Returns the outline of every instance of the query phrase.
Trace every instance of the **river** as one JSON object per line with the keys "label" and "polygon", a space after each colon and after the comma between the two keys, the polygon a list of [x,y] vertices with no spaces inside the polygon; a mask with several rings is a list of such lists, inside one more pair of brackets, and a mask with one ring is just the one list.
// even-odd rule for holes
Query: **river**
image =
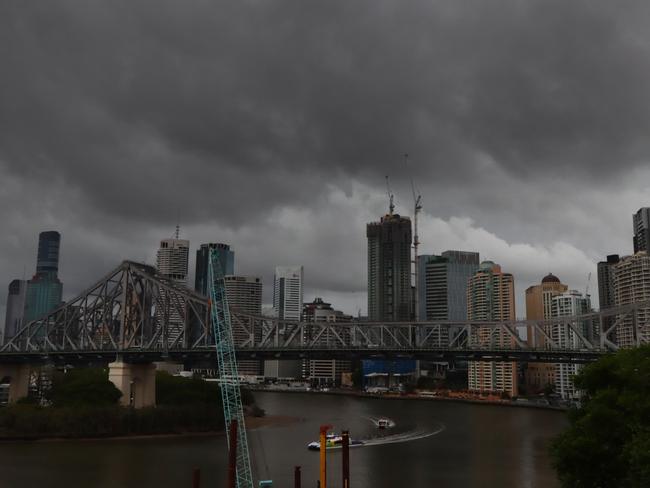
{"label": "river", "polygon": [[[397,423],[392,430],[381,434],[400,442],[375,441],[372,445],[351,449],[351,486],[363,488],[479,488],[552,488],[558,486],[547,452],[548,441],[566,426],[564,413],[543,410],[434,401],[388,400],[328,395],[256,392],[257,402],[271,415],[293,416],[299,419],[289,424],[263,427],[250,432],[249,439],[255,470],[262,477],[274,479],[274,488],[293,488],[293,466],[302,465],[303,487],[315,488],[318,470],[318,453],[306,450],[306,443],[317,439],[320,424],[332,424],[336,430],[348,428],[355,439],[367,439],[379,435],[368,417],[388,416]],[[192,467],[201,468],[202,487],[218,488],[224,485],[226,462],[226,445],[224,436],[212,437],[182,437],[88,441],[18,442],[0,444],[0,487],[77,488],[190,488]],[[329,487],[341,487],[340,451],[329,451],[328,456]]]}

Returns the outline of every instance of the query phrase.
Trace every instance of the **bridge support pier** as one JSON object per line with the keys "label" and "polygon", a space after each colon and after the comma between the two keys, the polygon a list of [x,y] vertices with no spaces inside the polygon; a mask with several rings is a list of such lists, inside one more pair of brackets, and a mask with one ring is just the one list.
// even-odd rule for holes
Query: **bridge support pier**
{"label": "bridge support pier", "polygon": [[31,369],[31,364],[2,364],[0,367],[0,381],[10,383],[8,398],[8,403],[11,404],[22,398],[27,397],[29,390],[29,384]]}
{"label": "bridge support pier", "polygon": [[156,400],[156,387],[155,374],[156,368],[153,363],[135,364],[127,363],[120,361],[109,363],[109,380],[122,392],[121,403],[124,406],[131,406],[135,408],[139,408],[155,406]]}

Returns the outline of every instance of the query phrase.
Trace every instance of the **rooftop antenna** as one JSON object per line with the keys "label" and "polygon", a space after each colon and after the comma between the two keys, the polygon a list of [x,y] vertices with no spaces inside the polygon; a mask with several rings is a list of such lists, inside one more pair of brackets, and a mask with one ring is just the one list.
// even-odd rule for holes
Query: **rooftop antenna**
{"label": "rooftop antenna", "polygon": [[393,215],[394,209],[395,208],[394,201],[394,196],[392,192],[391,191],[389,183],[389,176],[387,175],[385,176],[386,182],[387,192],[389,199],[389,215]]}
{"label": "rooftop antenna", "polygon": [[[419,320],[418,286],[418,248],[419,244],[418,229],[418,215],[422,208],[421,197],[419,190],[417,191],[412,175],[409,171],[411,185],[414,204],[414,236],[413,240],[414,258],[414,278],[415,282],[414,291],[414,315],[416,322]],[[404,153],[404,161],[408,172],[408,153]]]}
{"label": "rooftop antenna", "polygon": [[176,225],[175,234],[175,239],[178,240],[180,235],[180,228],[179,224]]}

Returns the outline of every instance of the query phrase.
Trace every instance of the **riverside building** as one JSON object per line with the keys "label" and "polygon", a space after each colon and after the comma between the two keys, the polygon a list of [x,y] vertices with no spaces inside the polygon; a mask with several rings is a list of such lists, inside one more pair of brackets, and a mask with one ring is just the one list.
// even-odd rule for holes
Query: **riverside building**
{"label": "riverside building", "polygon": [[[351,361],[347,360],[323,359],[305,360],[303,367],[303,376],[309,379],[313,385],[340,386],[342,374],[352,372]],[[303,304],[303,320],[306,322],[325,323],[332,322],[351,322],[353,317],[333,308],[331,304],[323,301],[322,299],[317,297],[312,302]],[[313,330],[308,327],[308,334],[316,334],[318,329],[314,327]],[[321,341],[326,341],[328,337],[323,337]]]}
{"label": "riverside building", "polygon": [[[262,293],[263,287],[261,278],[249,276],[226,275],[224,281],[227,301],[232,310],[240,313],[261,316],[262,312]],[[238,367],[238,374],[246,376],[257,376],[263,374],[262,361],[253,359],[238,359],[237,363]],[[243,329],[233,322],[233,338],[237,347],[250,339],[248,335]]]}
{"label": "riverside building", "polygon": [[[412,264],[411,257],[412,238],[411,219],[394,213],[391,199],[390,211],[377,222],[367,223],[366,230],[368,256],[368,316],[370,321],[386,322],[411,320],[413,316]],[[395,386],[417,376],[417,363],[413,360],[385,361],[379,360],[372,361],[363,360],[362,365],[365,385],[378,386]]]}
{"label": "riverside building", "polygon": [[[278,266],[275,270],[273,294],[273,303],[275,316],[280,320],[284,320],[297,321],[301,320],[301,315],[303,307],[303,292],[304,270],[303,266]],[[264,364],[264,376],[272,378],[299,378],[302,374],[302,362],[299,360],[267,360]]]}
{"label": "riverside building", "polygon": [[[479,267],[478,271],[469,279],[467,301],[468,306],[467,317],[469,321],[508,321],[515,320],[514,279],[511,273],[503,273],[500,266],[490,261],[484,261]],[[468,367],[468,389],[477,392],[498,392],[507,393],[510,397],[518,395],[517,370],[517,364],[513,362],[498,362],[470,361]],[[491,327],[479,327],[472,341],[488,347],[503,348],[510,348],[514,346],[514,338],[503,332],[494,333]]]}
{"label": "riverside building", "polygon": [[411,274],[411,251],[412,239],[410,218],[391,213],[382,217],[379,222],[368,223],[366,229],[368,249],[368,313],[370,321],[407,321],[411,319],[412,297]]}
{"label": "riverside building", "polygon": [[[646,251],[640,251],[633,255],[623,257],[612,267],[615,305],[617,306],[650,300],[650,257]],[[616,330],[616,343],[621,347],[635,347],[641,343],[650,340],[650,308],[639,309],[636,319],[638,330],[634,327],[634,317],[621,317]]]}
{"label": "riverside building", "polygon": [[[563,294],[568,290],[568,286],[562,283],[559,278],[550,273],[542,279],[540,284],[531,286],[525,291],[526,315],[527,320],[545,320],[553,317],[553,297]],[[553,363],[536,363],[532,362],[527,364],[524,375],[527,393],[539,393],[549,386],[555,386],[556,368]],[[527,342],[532,347],[542,347],[545,343],[544,335],[529,326],[527,330]],[[549,326],[545,326],[544,332],[551,338],[552,332]]]}
{"label": "riverside building", "polygon": [[[591,310],[591,306],[589,296],[584,296],[578,291],[572,290],[552,297],[551,314],[553,318],[586,314]],[[579,394],[573,383],[573,378],[579,371],[582,365],[558,363],[555,365],[555,377],[554,384],[555,392],[565,400],[575,400],[579,398]],[[552,326],[551,337],[561,349],[581,348],[582,342],[576,332],[565,323],[557,323]],[[590,334],[588,321],[573,323],[583,337],[588,337]]]}

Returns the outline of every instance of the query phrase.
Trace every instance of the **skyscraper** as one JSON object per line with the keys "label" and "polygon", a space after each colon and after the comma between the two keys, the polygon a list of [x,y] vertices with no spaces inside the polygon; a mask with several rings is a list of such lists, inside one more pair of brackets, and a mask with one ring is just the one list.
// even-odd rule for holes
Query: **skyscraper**
{"label": "skyscraper", "polygon": [[[178,230],[175,238],[161,240],[159,248],[157,252],[157,259],[156,266],[160,274],[170,279],[183,286],[187,286],[189,248],[189,240],[178,239]],[[158,318],[168,324],[168,334],[167,341],[170,343],[175,341],[182,331],[184,323],[185,310],[178,308],[183,306],[166,300],[161,296],[158,301],[156,311]],[[164,343],[164,337],[160,338]]]}
{"label": "skyscraper", "polygon": [[599,298],[599,306],[602,311],[615,306],[615,296],[613,282],[613,266],[617,264],[620,260],[619,254],[614,254],[606,256],[606,261],[602,261],[597,264],[598,292]]}
{"label": "skyscraper", "polygon": [[55,231],[47,231],[39,234],[36,273],[27,283],[25,303],[24,322],[28,322],[36,319],[60,305],[62,301],[62,284],[58,277],[58,270],[60,247],[60,234]]}
{"label": "skyscraper", "polygon": [[196,253],[195,282],[195,290],[203,295],[208,296],[209,292],[209,287],[208,270],[210,249],[219,249],[219,260],[224,276],[234,275],[234,251],[231,250],[229,245],[221,243],[207,243],[200,246]]}
{"label": "skyscraper", "polygon": [[463,321],[467,319],[467,292],[468,280],[475,274],[479,267],[479,253],[447,250],[440,255],[418,255],[418,274],[419,314],[420,320],[437,321]]}
{"label": "skyscraper", "polygon": [[[468,306],[468,321],[507,321],[515,319],[514,283],[514,277],[508,273],[503,273],[500,266],[490,261],[485,261],[480,264],[479,269],[469,281],[467,302]],[[516,396],[518,392],[517,375],[517,366],[515,362],[494,362],[470,361],[468,372],[468,390],[487,392],[505,392],[512,396]],[[481,344],[492,347],[505,348],[514,346],[514,339],[509,335],[500,331],[495,333],[491,327],[478,328],[476,340]]]}
{"label": "skyscraper", "polygon": [[641,251],[650,252],[650,207],[642,207],[633,216],[633,226],[634,234],[633,241],[634,253]]}
{"label": "skyscraper", "polygon": [[189,248],[189,241],[183,239],[172,238],[161,240],[159,248],[157,252],[157,257],[156,266],[160,274],[175,281],[183,286],[187,286]]}
{"label": "skyscraper", "polygon": [[303,266],[278,266],[275,271],[273,295],[273,302],[275,310],[279,319],[300,320],[303,306],[303,277],[304,273]]}
{"label": "skyscraper", "polygon": [[[229,305],[232,310],[240,313],[260,316],[262,312],[262,281],[259,277],[227,275],[224,279],[227,300]],[[241,359],[237,361],[239,374],[244,375],[258,375],[262,374],[262,364],[260,360],[250,359]],[[242,345],[245,341],[249,339],[249,335],[243,330],[233,323],[233,336],[236,346]]]}
{"label": "skyscraper", "polygon": [[412,242],[411,223],[410,218],[391,213],[382,217],[379,222],[367,223],[368,256],[368,316],[371,321],[407,321],[411,319],[412,298],[411,269],[411,246]]}
{"label": "skyscraper", "polygon": [[[540,284],[531,286],[526,289],[526,319],[531,320],[545,320],[553,317],[553,297],[563,294],[568,290],[568,286],[562,283],[559,278],[550,273],[542,279]],[[532,362],[525,365],[525,380],[528,393],[538,393],[544,390],[547,386],[555,384],[556,374],[556,366],[551,363],[538,363]],[[544,335],[529,326],[527,330],[527,342],[532,347],[541,347],[544,343]],[[544,332],[551,338],[552,331],[547,326]]]}
{"label": "skyscraper", "polygon": [[4,328],[2,336],[2,343],[4,344],[14,336],[19,329],[23,322],[24,318],[27,285],[27,281],[16,279],[11,282],[9,286],[6,310],[6,316]]}
{"label": "skyscraper", "polygon": [[[577,291],[573,290],[552,297],[552,317],[560,317],[580,315],[588,313],[591,309],[590,299]],[[554,382],[555,392],[566,400],[577,399],[579,395],[573,383],[573,377],[580,371],[581,365],[558,363],[555,366],[555,378]],[[575,331],[570,328],[566,323],[558,323],[553,325],[551,333],[552,338],[560,348],[565,349],[580,348],[582,343]],[[589,321],[573,325],[578,328],[583,337],[589,337]]]}
{"label": "skyscraper", "polygon": [[[617,306],[650,300],[650,257],[646,251],[640,251],[633,255],[621,258],[619,262],[612,267],[615,304]],[[636,319],[639,330],[638,335],[634,326],[634,318],[630,316],[621,318],[616,329],[616,343],[621,347],[635,347],[641,343],[650,340],[650,308],[639,309]]]}
{"label": "skyscraper", "polygon": [[[278,319],[283,320],[300,321],[303,307],[303,283],[304,271],[303,266],[278,266],[275,270],[273,294],[273,302],[275,315]],[[301,376],[302,373],[301,360],[266,360],[264,366],[264,373],[266,377],[279,378],[296,378]]]}

